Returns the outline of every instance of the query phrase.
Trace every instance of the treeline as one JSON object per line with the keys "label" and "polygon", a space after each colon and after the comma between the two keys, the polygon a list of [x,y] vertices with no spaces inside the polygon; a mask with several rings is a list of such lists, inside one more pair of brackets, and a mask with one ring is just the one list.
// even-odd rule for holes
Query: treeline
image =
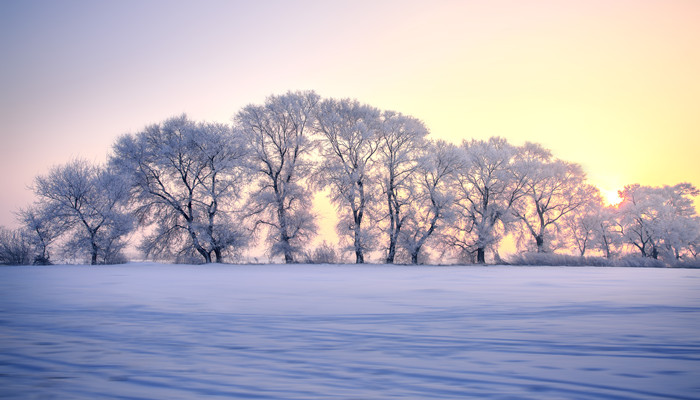
{"label": "treeline", "polygon": [[[463,262],[485,263],[488,256],[499,262],[498,247],[504,235],[514,234],[520,252],[598,255],[608,258],[629,254],[672,261],[697,259],[700,242],[700,220],[692,203],[699,190],[687,183],[662,187],[630,185],[620,191],[621,204],[606,207],[598,189],[588,183],[580,166],[554,157],[550,151],[532,142],[517,147],[496,136],[488,140],[464,140],[459,146],[431,138],[422,121],[397,112],[384,111],[351,99],[323,99],[313,92],[290,92],[267,98],[264,104],[248,105],[233,116],[231,125],[192,121],[183,114],[119,138],[113,146],[104,166],[77,160],[55,167],[34,180],[35,203],[17,212],[22,229],[0,231],[0,262],[14,264],[49,264],[55,251],[63,258],[89,259],[92,264],[125,262],[123,252],[133,232],[139,231],[139,248],[148,258],[189,262],[221,262],[237,260],[243,250],[264,239],[268,256],[283,258],[286,263],[322,261],[337,262],[344,253],[360,264],[371,254],[380,254],[384,263],[421,263],[431,255]],[[308,250],[318,229],[311,201],[316,191],[327,189],[337,210],[339,243]]]}

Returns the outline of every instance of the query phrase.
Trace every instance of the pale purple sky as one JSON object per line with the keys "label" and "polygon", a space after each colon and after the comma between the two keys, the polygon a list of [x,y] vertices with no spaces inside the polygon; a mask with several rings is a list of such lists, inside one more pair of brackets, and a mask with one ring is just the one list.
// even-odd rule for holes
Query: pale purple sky
{"label": "pale purple sky", "polygon": [[593,183],[610,192],[630,183],[657,185],[688,181],[700,186],[700,111],[700,2],[691,0],[577,1],[247,1],[4,1],[0,2],[0,170],[0,225],[14,225],[13,212],[34,198],[27,188],[34,176],[78,156],[101,163],[116,137],[186,111],[193,119],[227,122],[240,107],[289,90],[312,89],[327,97],[352,97],[384,109],[394,109],[423,119],[436,137],[455,141],[501,135],[518,145],[527,140],[543,143],[562,158],[583,164]]}

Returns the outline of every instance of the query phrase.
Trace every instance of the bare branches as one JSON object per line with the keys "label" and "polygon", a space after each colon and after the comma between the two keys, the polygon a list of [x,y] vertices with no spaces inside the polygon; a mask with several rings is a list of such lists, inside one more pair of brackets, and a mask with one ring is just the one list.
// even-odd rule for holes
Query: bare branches
{"label": "bare branches", "polygon": [[313,92],[291,92],[280,96],[270,96],[263,105],[248,105],[233,117],[237,127],[246,138],[250,166],[255,171],[254,182],[257,187],[251,193],[247,207],[247,215],[256,217],[255,229],[263,225],[268,227],[268,240],[271,255],[283,255],[287,263],[295,262],[295,256],[304,252],[303,246],[315,233],[317,229],[313,215],[309,212],[311,195],[308,184],[303,181],[309,176],[312,164],[311,157],[317,146],[317,141],[313,134],[313,117],[320,97]]}
{"label": "bare branches", "polygon": [[236,202],[241,197],[243,172],[246,168],[244,160],[247,155],[242,138],[228,126],[221,124],[192,122],[182,115],[151,126],[134,136],[124,136],[115,144],[110,166],[130,177],[132,205],[141,225],[155,225],[151,234],[146,235],[142,248],[147,255],[175,255],[195,252],[201,256],[204,262],[222,261],[223,254],[245,244],[245,236],[239,224],[234,224],[230,215]]}

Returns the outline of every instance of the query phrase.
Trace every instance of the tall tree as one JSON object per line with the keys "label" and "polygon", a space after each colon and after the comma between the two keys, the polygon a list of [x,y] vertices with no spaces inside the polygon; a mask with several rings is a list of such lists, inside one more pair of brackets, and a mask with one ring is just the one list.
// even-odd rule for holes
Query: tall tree
{"label": "tall tree", "polygon": [[513,173],[518,180],[524,180],[524,194],[511,210],[522,226],[521,239],[529,238],[533,240],[534,247],[537,252],[545,252],[551,250],[550,242],[560,227],[559,225],[563,216],[575,211],[586,202],[588,189],[584,184],[585,175],[580,166],[553,158],[550,151],[537,144],[527,143],[519,150],[517,161],[512,168]]}
{"label": "tall tree", "polygon": [[151,232],[145,236],[140,248],[149,256],[173,255],[182,256],[200,255],[205,263],[212,262],[212,255],[217,262],[222,262],[225,252],[235,252],[246,244],[246,236],[230,216],[241,195],[245,168],[244,160],[245,152],[241,137],[227,125],[208,123],[195,123],[183,115],[147,127],[135,135],[123,135],[114,146],[110,164],[113,169],[129,177],[132,201],[138,221],[143,225],[152,227]]}
{"label": "tall tree", "polygon": [[450,236],[452,245],[457,248],[464,254],[476,254],[477,263],[485,264],[485,255],[487,249],[497,246],[511,221],[509,212],[513,206],[524,194],[523,190],[526,180],[524,176],[520,176],[512,173],[518,148],[509,144],[504,138],[492,137],[486,141],[480,140],[463,141],[461,148],[463,160],[458,170],[456,188],[458,218]]}
{"label": "tall tree", "polygon": [[400,231],[399,244],[409,252],[411,263],[418,264],[419,256],[424,247],[447,223],[451,222],[454,215],[453,208],[455,199],[454,192],[455,175],[462,162],[460,155],[456,147],[443,141],[433,141],[424,143],[416,170],[411,176],[411,183],[408,187],[409,193],[405,206],[404,219],[404,228]]}
{"label": "tall tree", "polygon": [[373,107],[362,104],[355,100],[345,99],[341,100],[329,99],[321,102],[317,115],[317,126],[324,138],[322,150],[324,164],[317,172],[319,186],[327,186],[331,188],[331,199],[340,209],[345,211],[340,217],[338,232],[342,237],[350,237],[352,242],[357,264],[365,262],[365,253],[371,248],[371,232],[363,225],[370,210],[370,204],[375,201],[370,185],[375,184],[373,174],[375,155],[380,145],[380,133],[381,128],[380,111]]}
{"label": "tall tree", "polygon": [[381,115],[381,123],[379,135],[378,161],[381,183],[385,199],[384,215],[388,225],[386,229],[389,239],[387,248],[386,263],[393,263],[396,253],[397,245],[403,224],[407,216],[404,209],[412,199],[413,191],[411,186],[413,176],[419,165],[419,157],[425,144],[424,138],[428,135],[428,130],[422,122],[415,118],[391,111],[384,111]]}
{"label": "tall tree", "polygon": [[271,246],[270,255],[283,255],[286,263],[295,262],[295,256],[303,253],[304,247],[316,233],[317,229],[314,216],[310,210],[312,194],[309,183],[305,181],[312,169],[312,156],[317,147],[317,141],[313,134],[314,113],[320,97],[312,91],[305,92],[289,92],[285,95],[268,97],[264,105],[248,105],[234,117],[237,128],[241,130],[246,140],[249,152],[249,160],[257,175],[257,188],[250,197],[249,214],[256,217],[255,226],[268,226],[268,241]]}
{"label": "tall tree", "polygon": [[67,252],[84,251],[89,254],[91,264],[110,262],[125,246],[125,237],[132,231],[132,221],[124,208],[128,195],[128,188],[121,176],[115,174],[103,168],[92,165],[83,160],[75,160],[65,165],[53,167],[47,175],[38,176],[35,181],[34,190],[46,207],[52,210],[55,218],[63,221],[62,234],[70,233],[70,237],[65,246]]}

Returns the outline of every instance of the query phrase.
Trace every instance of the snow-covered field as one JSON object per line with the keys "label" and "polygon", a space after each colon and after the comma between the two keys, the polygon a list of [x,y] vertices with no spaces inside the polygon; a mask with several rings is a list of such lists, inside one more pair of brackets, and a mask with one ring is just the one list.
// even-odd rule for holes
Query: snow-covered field
{"label": "snow-covered field", "polygon": [[132,264],[121,266],[0,267],[0,398],[165,399],[226,398],[263,399],[461,399],[700,399],[700,270],[609,268],[321,266],[187,266]]}

